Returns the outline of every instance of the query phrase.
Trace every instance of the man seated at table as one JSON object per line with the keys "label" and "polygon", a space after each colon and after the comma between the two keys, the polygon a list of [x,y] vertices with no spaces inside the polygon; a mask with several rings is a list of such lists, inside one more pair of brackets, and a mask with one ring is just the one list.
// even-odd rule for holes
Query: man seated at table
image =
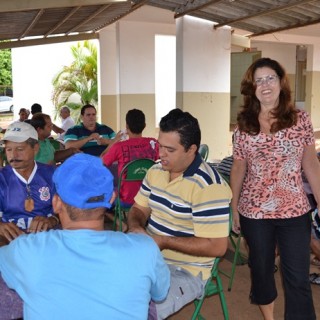
{"label": "man seated at table", "polygon": [[67,131],[64,138],[65,146],[67,148],[73,147],[79,149],[85,153],[92,154],[90,155],[100,156],[101,154],[109,144],[114,142],[112,139],[116,137],[116,133],[109,127],[105,125],[96,122],[96,109],[93,105],[87,104],[82,107],[81,112],[81,117],[82,123],[71,128]]}
{"label": "man seated at table", "polygon": [[33,235],[21,236],[7,246],[0,248],[0,272],[7,285],[18,293],[24,302],[24,320],[33,319],[53,320],[58,319],[99,319],[146,320],[150,300],[161,301],[166,297],[170,283],[169,271],[156,244],[149,236],[108,231],[104,231],[104,217],[105,209],[110,207],[114,198],[113,187],[113,176],[98,157],[80,153],[69,158],[56,169],[53,178],[57,192],[53,200],[54,211],[58,214],[61,220],[62,230],[54,230]]}
{"label": "man seated at table", "polygon": [[75,123],[70,114],[70,109],[66,106],[65,106],[61,108],[60,112],[60,116],[62,120],[61,125],[61,127],[59,127],[54,124],[52,126],[52,130],[56,133],[58,134],[57,139],[59,142],[64,143],[64,137],[67,130],[75,125]]}
{"label": "man seated at table", "polygon": [[155,240],[161,250],[170,269],[171,275],[171,286],[166,300],[162,303],[156,303],[157,316],[159,320],[164,319],[195,299],[202,296],[205,284],[210,275],[215,257],[223,256],[227,249],[229,229],[229,203],[231,199],[231,191],[229,187],[216,170],[203,161],[198,151],[201,139],[201,133],[198,121],[189,113],[174,109],[161,119],[159,136],[158,140],[161,163],[153,166],[148,171],[139,192],[135,198],[135,202],[128,214],[128,232],[148,234]]}
{"label": "man seated at table", "polygon": [[72,148],[60,150],[55,150],[53,146],[48,138],[51,134],[52,126],[52,122],[50,116],[46,114],[42,113],[36,113],[32,118],[30,123],[36,130],[38,134],[39,150],[35,156],[35,160],[42,163],[54,165],[65,160],[70,156],[80,151],[75,148]]}
{"label": "man seated at table", "polygon": [[[146,125],[145,116],[141,110],[135,109],[127,111],[126,118],[126,134],[128,138],[122,141],[115,142],[106,152],[102,157],[104,164],[109,167],[115,162],[117,162],[118,172],[118,176],[126,164],[131,161],[142,158],[148,158],[156,161],[159,157],[159,148],[156,139],[147,137],[142,137],[142,133]],[[131,206],[134,202],[134,198],[140,188],[141,182],[130,181],[132,182],[123,182],[120,191],[120,199],[123,206]]]}
{"label": "man seated at table", "polygon": [[3,138],[8,165],[0,170],[0,236],[4,242],[8,242],[16,238],[20,235],[26,232],[37,232],[47,230],[56,227],[59,221],[57,217],[53,216],[52,200],[55,190],[52,179],[54,167],[35,162],[34,158],[39,148],[37,132],[32,126],[24,122],[17,122],[11,124],[8,128]]}

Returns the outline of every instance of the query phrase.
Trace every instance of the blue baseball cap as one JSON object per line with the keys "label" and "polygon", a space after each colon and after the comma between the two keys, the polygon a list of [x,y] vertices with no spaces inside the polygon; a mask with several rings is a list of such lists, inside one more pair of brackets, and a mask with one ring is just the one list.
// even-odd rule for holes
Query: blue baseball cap
{"label": "blue baseball cap", "polygon": [[110,208],[111,206],[110,200],[112,196],[114,188],[113,183],[113,176],[109,170],[103,165],[102,160],[98,157],[83,153],[79,153],[70,157],[57,168],[54,173],[53,178],[57,193],[62,200],[69,205],[82,209],[91,209],[101,207]]}

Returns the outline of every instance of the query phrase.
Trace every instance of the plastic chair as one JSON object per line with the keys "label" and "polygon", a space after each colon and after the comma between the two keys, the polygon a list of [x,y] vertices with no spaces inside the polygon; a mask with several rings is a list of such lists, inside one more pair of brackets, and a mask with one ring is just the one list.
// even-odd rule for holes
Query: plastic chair
{"label": "plastic chair", "polygon": [[222,309],[224,317],[225,320],[229,320],[229,315],[225,297],[223,290],[222,282],[219,274],[219,270],[218,265],[219,267],[220,258],[216,258],[213,266],[211,271],[211,275],[207,282],[205,286],[204,294],[202,298],[194,300],[195,310],[193,314],[191,319],[194,320],[198,319],[199,320],[206,319],[201,315],[200,311],[205,299],[210,296],[218,294],[220,299]]}
{"label": "plastic chair", "polygon": [[231,243],[234,250],[234,256],[233,256],[231,272],[229,273],[226,272],[220,269],[219,272],[229,278],[228,289],[228,291],[231,291],[234,279],[235,272],[237,264],[238,265],[243,265],[247,263],[248,257],[240,251],[241,243],[243,237],[242,233],[238,234],[231,230],[229,235],[229,239]]}
{"label": "plastic chair", "polygon": [[113,230],[117,230],[117,221],[118,225],[119,231],[122,231],[122,221],[124,220],[126,212],[129,212],[130,207],[125,207],[121,205],[120,192],[121,186],[123,181],[129,182],[138,181],[142,182],[149,168],[156,163],[152,159],[144,158],[140,158],[142,159],[137,159],[130,162],[125,165],[122,170],[118,178],[118,184],[117,189],[118,189],[115,207],[115,214],[113,224]]}
{"label": "plastic chair", "polygon": [[209,153],[209,148],[207,144],[201,144],[198,151],[205,162],[206,160],[207,162],[207,160]]}
{"label": "plastic chair", "polygon": [[61,147],[61,143],[58,141],[54,139],[49,139],[50,142],[53,147],[54,147],[55,151],[61,150],[62,149]]}

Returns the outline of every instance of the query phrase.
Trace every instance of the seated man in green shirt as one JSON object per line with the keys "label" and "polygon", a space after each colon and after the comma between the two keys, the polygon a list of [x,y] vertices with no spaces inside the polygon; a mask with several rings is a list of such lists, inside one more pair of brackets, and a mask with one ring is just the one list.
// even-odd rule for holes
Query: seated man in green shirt
{"label": "seated man in green shirt", "polygon": [[36,113],[32,118],[30,123],[36,130],[38,134],[39,140],[39,152],[36,154],[35,159],[38,162],[55,165],[55,164],[63,161],[75,153],[80,152],[75,148],[71,148],[63,150],[55,150],[53,146],[48,138],[51,134],[52,127],[53,125],[50,116],[46,114],[40,113]]}

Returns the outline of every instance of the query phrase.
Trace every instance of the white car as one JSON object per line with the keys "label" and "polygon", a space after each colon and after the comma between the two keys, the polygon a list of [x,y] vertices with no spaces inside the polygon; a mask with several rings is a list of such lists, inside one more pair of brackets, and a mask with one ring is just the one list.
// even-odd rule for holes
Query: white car
{"label": "white car", "polygon": [[0,96],[0,112],[13,112],[14,110],[13,102],[13,98],[8,96]]}

